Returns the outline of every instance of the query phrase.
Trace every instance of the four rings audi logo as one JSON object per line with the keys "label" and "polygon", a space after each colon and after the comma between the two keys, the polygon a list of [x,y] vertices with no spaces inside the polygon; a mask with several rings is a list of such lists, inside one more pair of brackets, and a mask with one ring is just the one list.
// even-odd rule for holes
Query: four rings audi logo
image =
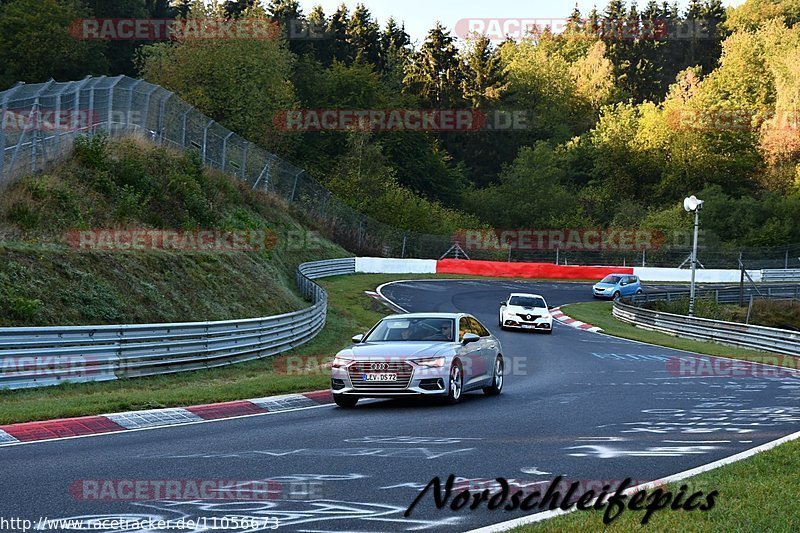
{"label": "four rings audi logo", "polygon": [[370,370],[375,371],[387,370],[390,368],[389,367],[388,363],[370,363]]}

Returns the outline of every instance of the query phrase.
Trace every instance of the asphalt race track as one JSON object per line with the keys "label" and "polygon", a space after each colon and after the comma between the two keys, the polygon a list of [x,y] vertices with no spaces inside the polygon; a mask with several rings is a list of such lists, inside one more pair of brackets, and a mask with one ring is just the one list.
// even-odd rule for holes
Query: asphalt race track
{"label": "asphalt race track", "polygon": [[[681,375],[677,358],[692,359],[687,353],[581,331],[557,324],[553,335],[498,331],[497,316],[498,303],[511,291],[540,292],[552,306],[589,299],[589,284],[462,280],[458,281],[416,281],[386,286],[382,293],[409,311],[466,311],[474,314],[501,339],[507,363],[504,393],[497,398],[470,392],[458,406],[407,400],[364,401],[353,411],[327,406],[299,411],[183,426],[0,448],[4,490],[0,515],[32,520],[65,518],[194,519],[241,516],[265,518],[261,526],[236,531],[272,530],[266,516],[280,519],[280,531],[462,531],[524,516],[522,511],[435,509],[430,492],[407,519],[402,513],[432,477],[452,474],[474,480],[489,480],[501,476],[527,487],[545,487],[557,474],[572,481],[616,483],[628,477],[641,482],[684,471],[746,450],[800,430],[800,381],[797,377],[721,376]],[[89,480],[268,480],[274,495],[242,501],[94,500],[75,490]],[[210,526],[181,531],[212,531]],[[726,507],[723,494],[716,508]],[[163,531],[155,527],[138,531]]]}

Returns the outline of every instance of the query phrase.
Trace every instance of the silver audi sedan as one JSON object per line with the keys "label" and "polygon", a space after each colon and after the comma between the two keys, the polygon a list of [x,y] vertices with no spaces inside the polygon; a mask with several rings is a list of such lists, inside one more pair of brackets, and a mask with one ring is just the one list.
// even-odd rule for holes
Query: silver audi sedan
{"label": "silver audi sedan", "polygon": [[363,397],[400,397],[412,395],[438,396],[453,404],[459,402],[464,392],[480,389],[488,395],[500,395],[503,386],[504,366],[501,343],[472,315],[461,313],[417,313],[386,316],[365,334],[353,337],[353,345],[337,354],[331,366],[331,390],[336,403],[342,407],[351,408]]}

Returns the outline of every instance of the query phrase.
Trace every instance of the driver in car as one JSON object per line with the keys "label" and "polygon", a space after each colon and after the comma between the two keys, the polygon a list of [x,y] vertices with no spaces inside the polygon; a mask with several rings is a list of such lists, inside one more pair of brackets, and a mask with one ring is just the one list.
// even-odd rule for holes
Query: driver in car
{"label": "driver in car", "polygon": [[440,340],[447,341],[452,340],[453,334],[453,330],[451,321],[445,321],[440,324],[439,331],[430,336],[427,340]]}

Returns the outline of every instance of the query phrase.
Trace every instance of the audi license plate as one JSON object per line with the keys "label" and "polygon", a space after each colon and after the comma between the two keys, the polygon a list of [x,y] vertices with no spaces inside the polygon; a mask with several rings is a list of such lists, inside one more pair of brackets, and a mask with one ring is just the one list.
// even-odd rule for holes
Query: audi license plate
{"label": "audi license plate", "polygon": [[397,381],[397,373],[364,373],[363,376],[363,381],[373,381],[386,382]]}

